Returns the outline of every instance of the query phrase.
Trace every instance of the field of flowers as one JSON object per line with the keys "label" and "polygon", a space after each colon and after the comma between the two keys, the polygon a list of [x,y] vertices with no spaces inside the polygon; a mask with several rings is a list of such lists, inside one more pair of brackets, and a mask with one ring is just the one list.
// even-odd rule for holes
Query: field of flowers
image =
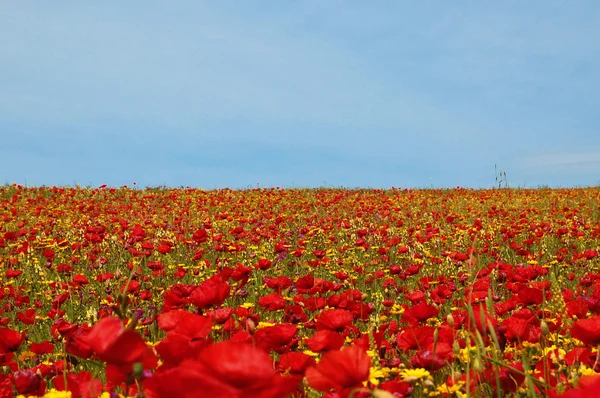
{"label": "field of flowers", "polygon": [[489,397],[520,396],[581,397],[595,395],[600,384],[600,257],[600,188],[573,189],[415,190],[285,189],[230,190],[99,188],[28,188],[8,184],[0,188],[0,397],[256,397]]}

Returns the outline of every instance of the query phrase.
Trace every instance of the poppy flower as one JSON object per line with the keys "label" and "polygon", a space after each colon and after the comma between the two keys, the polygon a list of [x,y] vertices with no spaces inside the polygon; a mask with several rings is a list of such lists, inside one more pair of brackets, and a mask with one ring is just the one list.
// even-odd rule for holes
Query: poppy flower
{"label": "poppy flower", "polygon": [[158,327],[168,333],[172,332],[184,335],[192,339],[202,339],[208,336],[212,329],[212,319],[208,317],[202,316],[181,310],[173,310],[159,315],[158,320]]}
{"label": "poppy flower", "polygon": [[196,288],[191,294],[189,300],[192,304],[202,309],[211,307],[212,306],[221,305],[228,296],[229,298],[230,290],[230,286],[226,281],[222,280],[222,276],[217,274],[196,287]]}
{"label": "poppy flower", "polygon": [[28,395],[32,395],[37,396],[44,395],[45,387],[46,383],[39,374],[30,369],[16,371],[13,376],[13,383],[16,389],[19,394]]}
{"label": "poppy flower", "polygon": [[308,321],[308,317],[303,309],[300,305],[292,305],[288,306],[284,309],[285,313],[283,319],[284,322],[289,323],[303,323]]}
{"label": "poppy flower", "polygon": [[583,299],[579,298],[566,303],[566,307],[567,313],[569,317],[577,317],[578,319],[582,319],[586,317],[588,310],[588,303]]}
{"label": "poppy flower", "polygon": [[273,289],[278,293],[280,293],[284,290],[290,287],[293,283],[291,279],[289,277],[285,276],[280,276],[275,278],[271,278],[265,281],[266,286],[272,289]]}
{"label": "poppy flower", "polygon": [[284,374],[301,375],[303,376],[308,368],[316,366],[316,362],[314,358],[303,353],[294,351],[282,355],[277,363],[276,367],[277,371]]}
{"label": "poppy flower", "polygon": [[24,324],[27,325],[31,325],[35,323],[35,319],[36,311],[35,309],[27,309],[26,311],[22,312],[17,312],[17,316],[20,321]]}
{"label": "poppy flower", "polygon": [[22,344],[25,339],[25,332],[20,333],[14,330],[6,328],[0,328],[0,353],[12,351],[13,352],[18,350]]}
{"label": "poppy flower", "polygon": [[233,309],[229,307],[225,307],[223,308],[219,308],[214,310],[208,311],[205,312],[205,316],[211,318],[215,324],[223,324],[229,319],[233,312]]}
{"label": "poppy flower", "polygon": [[328,330],[340,332],[344,330],[348,326],[352,324],[354,318],[351,312],[343,309],[334,309],[332,310],[323,311],[318,317],[316,323],[317,330]]}
{"label": "poppy flower", "polygon": [[[66,374],[66,378],[62,373],[57,375],[51,380],[55,388],[60,391],[70,391],[73,398],[90,398],[99,396],[103,390],[103,386],[101,381],[93,378],[93,376],[88,371],[83,371],[75,374],[70,372]],[[65,382],[65,377],[66,379],[66,385]]]}
{"label": "poppy flower", "polygon": [[289,351],[291,345],[292,345],[299,340],[295,339],[297,331],[297,326],[290,324],[279,324],[259,329],[254,333],[254,338],[256,346],[268,351],[272,350],[280,354]]}
{"label": "poppy flower", "polygon": [[271,260],[262,258],[264,259],[259,259],[256,265],[255,264],[255,268],[262,270],[269,270],[267,269],[271,268],[272,262]]}
{"label": "poppy flower", "polygon": [[434,317],[440,312],[435,306],[422,302],[412,306],[405,311],[403,315],[405,321],[413,326],[417,326],[421,322],[423,322],[430,318]]}
{"label": "poppy flower", "polygon": [[89,345],[87,338],[91,329],[87,325],[84,327],[80,327],[72,333],[70,333],[66,339],[66,351],[70,354],[81,358],[88,359],[93,353],[93,351]]}
{"label": "poppy flower", "polygon": [[480,304],[472,306],[473,315],[473,319],[469,316],[469,325],[471,329],[475,328],[481,333],[487,333],[490,329],[490,325],[492,329],[497,326],[498,322],[496,318],[489,314],[485,305]]}
{"label": "poppy flower", "polygon": [[13,387],[11,378],[10,378],[6,375],[0,373],[0,397],[7,398],[11,398],[14,394]]}
{"label": "poppy flower", "polygon": [[381,383],[378,387],[379,390],[383,390],[391,393],[394,398],[400,398],[409,397],[412,393],[414,389],[412,383],[392,380],[393,381],[388,381]]}
{"label": "poppy flower", "polygon": [[320,352],[334,350],[339,350],[343,346],[345,341],[345,337],[339,333],[326,329],[318,331],[305,341],[305,343],[311,351],[316,352]]}
{"label": "poppy flower", "polygon": [[195,359],[190,359],[183,362],[177,367],[164,372],[159,371],[146,382],[145,386],[158,398],[179,397],[189,398],[207,396],[241,398],[259,397],[270,398],[284,397],[295,391],[302,377],[284,377],[275,371],[271,357],[260,349],[251,345],[226,341],[211,345],[203,350]]}
{"label": "poppy flower", "polygon": [[314,286],[314,278],[312,274],[309,274],[305,276],[300,278],[296,281],[295,286],[297,290],[300,294],[304,294],[305,293]]}
{"label": "poppy flower", "polygon": [[269,311],[276,311],[285,308],[286,302],[284,298],[278,293],[271,293],[262,297],[258,300],[258,304]]}
{"label": "poppy flower", "polygon": [[544,298],[542,290],[535,288],[526,287],[520,290],[518,294],[518,297],[521,303],[526,306],[529,305],[538,305],[542,303]]}
{"label": "poppy flower", "polygon": [[110,317],[106,317],[95,324],[85,339],[87,343],[100,360],[110,364],[122,365],[131,364],[135,362],[141,362],[151,351],[138,333],[133,330],[124,328],[122,322],[118,318]]}
{"label": "poppy flower", "polygon": [[581,341],[586,344],[594,346],[600,344],[600,316],[595,316],[577,321],[571,326],[571,336]]}
{"label": "poppy flower", "polygon": [[44,342],[36,343],[32,343],[30,346],[29,351],[33,352],[36,354],[40,355],[44,354],[51,353],[54,351],[55,346],[48,341],[42,341]]}
{"label": "poppy flower", "polygon": [[368,380],[371,364],[371,360],[363,349],[357,346],[350,346],[338,351],[332,351],[325,353],[316,367],[310,368],[306,371],[306,378],[310,386],[318,391],[327,392],[333,389],[339,394],[346,397],[352,389],[357,387],[361,387],[363,382]]}
{"label": "poppy flower", "polygon": [[155,348],[163,363],[162,367],[172,367],[179,364],[186,359],[195,357],[201,350],[211,343],[209,339],[193,340],[189,337],[178,333],[170,332],[160,342]]}
{"label": "poppy flower", "polygon": [[569,390],[558,396],[558,398],[585,398],[592,397],[597,394],[597,393],[600,388],[600,376],[596,375],[587,375],[579,378],[577,387]]}
{"label": "poppy flower", "polygon": [[414,368],[424,368],[430,371],[436,371],[447,365],[452,357],[452,346],[446,343],[437,343],[434,347],[430,347],[427,349],[420,351],[411,358],[411,363]]}
{"label": "poppy flower", "polygon": [[592,249],[588,249],[583,252],[583,256],[588,260],[591,260],[597,257],[598,256],[598,252],[596,250]]}
{"label": "poppy flower", "polygon": [[430,343],[433,343],[435,328],[430,326],[425,326],[416,328],[408,327],[400,331],[396,336],[396,343],[398,347],[406,352],[412,349],[418,349],[424,347]]}

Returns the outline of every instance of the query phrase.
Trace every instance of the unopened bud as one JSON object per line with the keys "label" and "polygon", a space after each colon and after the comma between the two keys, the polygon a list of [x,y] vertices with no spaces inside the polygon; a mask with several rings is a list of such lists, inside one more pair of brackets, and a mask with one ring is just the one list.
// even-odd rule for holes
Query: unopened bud
{"label": "unopened bud", "polygon": [[386,390],[377,389],[372,392],[372,397],[377,398],[394,398],[394,395]]}
{"label": "unopened bud", "polygon": [[450,327],[454,327],[455,325],[454,317],[450,314],[447,317],[447,322]]}
{"label": "unopened bud", "polygon": [[550,330],[548,325],[546,321],[545,320],[541,320],[540,326],[542,334],[545,336],[546,336],[550,334]]}
{"label": "unopened bud", "polygon": [[144,368],[143,364],[139,362],[135,362],[133,365],[133,374],[138,378],[140,378],[142,376],[144,369]]}
{"label": "unopened bud", "polygon": [[245,322],[246,325],[245,325],[248,332],[253,332],[256,327],[256,325],[254,321],[250,318],[247,318]]}
{"label": "unopened bud", "polygon": [[425,379],[422,383],[423,386],[426,387],[433,387],[434,385],[434,383],[432,379]]}
{"label": "unopened bud", "polygon": [[460,345],[458,341],[459,340],[454,340],[453,347],[453,351],[454,355],[459,355],[461,350]]}
{"label": "unopened bud", "polygon": [[476,372],[481,372],[483,369],[483,365],[480,359],[478,358],[474,358],[472,365],[472,369]]}

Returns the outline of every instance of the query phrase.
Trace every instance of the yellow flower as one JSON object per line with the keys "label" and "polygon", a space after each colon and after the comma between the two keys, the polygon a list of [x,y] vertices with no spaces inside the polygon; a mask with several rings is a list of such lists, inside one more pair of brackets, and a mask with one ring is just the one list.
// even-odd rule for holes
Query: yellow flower
{"label": "yellow flower", "polygon": [[449,386],[445,383],[437,387],[437,391],[443,394],[453,394],[459,392],[459,391],[465,383],[462,381],[458,381],[457,383],[451,386]]}
{"label": "yellow flower", "polygon": [[411,382],[424,378],[429,378],[430,376],[430,372],[426,370],[421,368],[416,368],[418,369],[407,369],[401,372],[400,375],[405,382]]}
{"label": "yellow flower", "polygon": [[255,306],[253,303],[247,302],[239,306],[246,309],[247,309],[251,308]]}
{"label": "yellow flower", "polygon": [[259,322],[257,326],[256,325],[256,329],[262,329],[260,328],[270,327],[275,325],[274,323],[266,322]]}
{"label": "yellow flower", "polygon": [[302,352],[306,355],[313,357],[318,357],[319,355],[319,354],[314,352],[310,350],[305,350]]}
{"label": "yellow flower", "polygon": [[44,398],[71,398],[72,395],[70,391],[59,391],[54,389],[50,389],[52,390],[47,391],[43,397]]}
{"label": "yellow flower", "polygon": [[370,382],[374,385],[378,385],[379,383],[379,379],[385,378],[387,376],[385,370],[378,368],[370,368],[369,378],[369,382]]}
{"label": "yellow flower", "polygon": [[36,356],[36,354],[32,352],[28,351],[25,351],[18,355],[19,362],[20,361],[24,361],[32,358]]}

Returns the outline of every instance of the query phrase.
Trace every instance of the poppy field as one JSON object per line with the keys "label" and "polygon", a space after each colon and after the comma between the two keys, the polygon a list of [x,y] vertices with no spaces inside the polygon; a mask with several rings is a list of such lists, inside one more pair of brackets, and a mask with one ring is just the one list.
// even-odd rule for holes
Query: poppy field
{"label": "poppy field", "polygon": [[600,209],[600,189],[387,189],[279,189],[217,190],[150,188],[78,188],[0,186],[0,397],[90,398],[95,397],[378,397],[585,397],[600,388]]}

